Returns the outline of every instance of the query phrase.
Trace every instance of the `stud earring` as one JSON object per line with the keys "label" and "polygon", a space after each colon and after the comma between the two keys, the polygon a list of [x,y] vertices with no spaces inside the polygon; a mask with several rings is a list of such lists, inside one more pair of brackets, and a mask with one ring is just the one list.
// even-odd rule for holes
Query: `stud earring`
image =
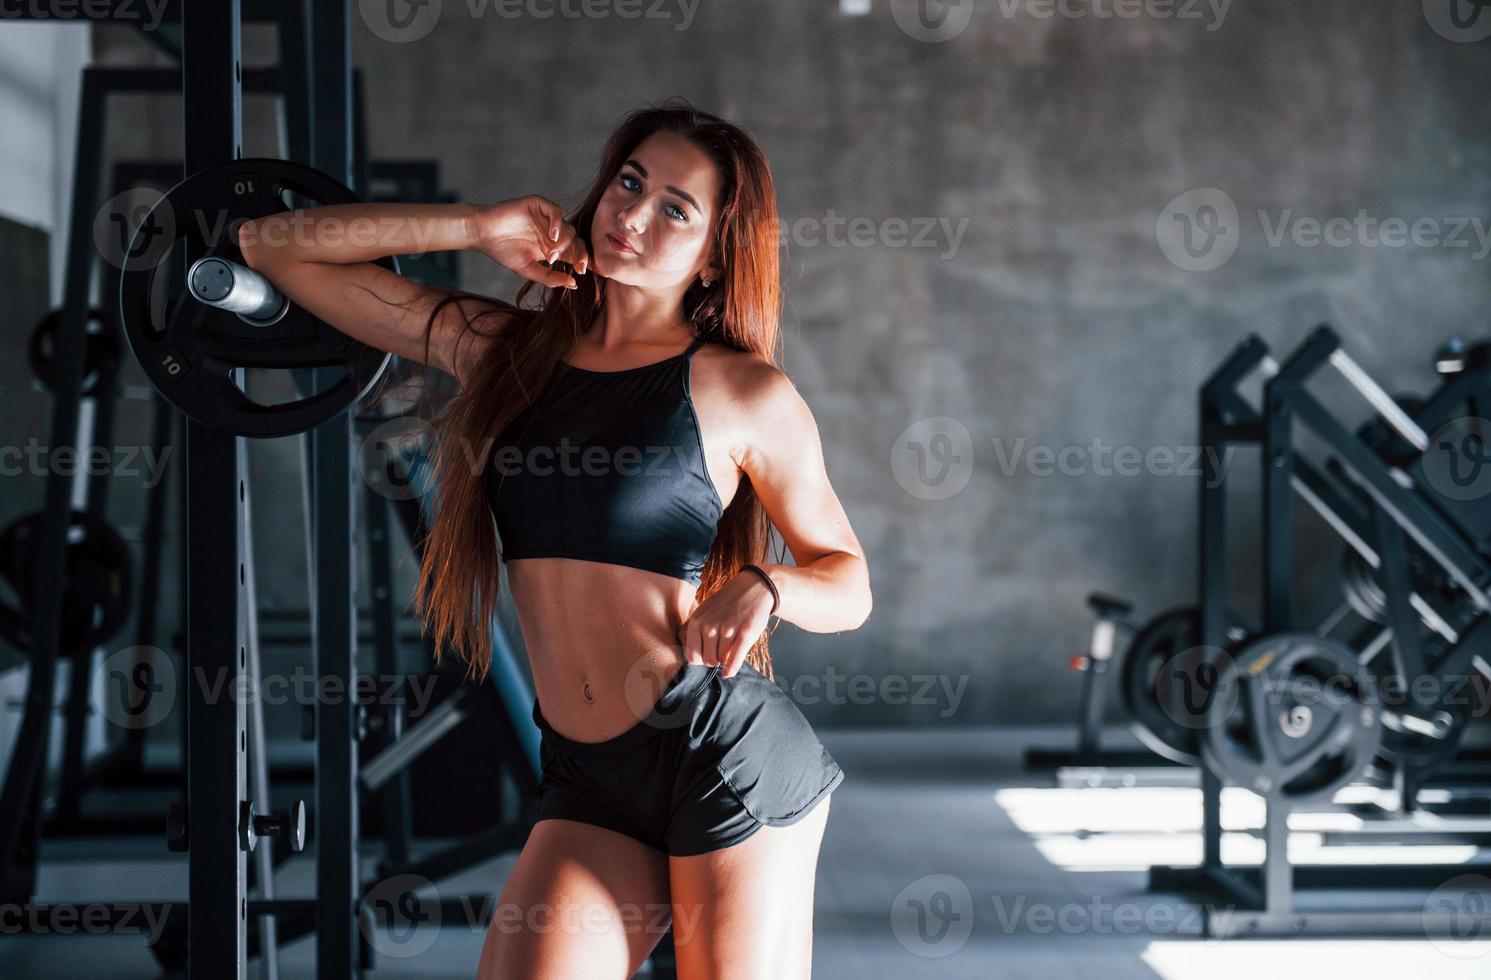
{"label": "stud earring", "polygon": [[702,286],[707,289],[711,284],[712,280],[706,278],[702,280]]}

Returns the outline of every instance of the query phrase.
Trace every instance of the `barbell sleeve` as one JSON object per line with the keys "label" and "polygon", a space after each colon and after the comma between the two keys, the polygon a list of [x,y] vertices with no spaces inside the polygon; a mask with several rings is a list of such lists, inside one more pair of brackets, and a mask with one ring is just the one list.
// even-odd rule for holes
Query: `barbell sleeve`
{"label": "barbell sleeve", "polygon": [[236,313],[245,323],[266,326],[278,321],[288,309],[288,300],[265,276],[241,264],[216,256],[206,256],[193,263],[188,272],[188,287],[193,298],[202,303]]}

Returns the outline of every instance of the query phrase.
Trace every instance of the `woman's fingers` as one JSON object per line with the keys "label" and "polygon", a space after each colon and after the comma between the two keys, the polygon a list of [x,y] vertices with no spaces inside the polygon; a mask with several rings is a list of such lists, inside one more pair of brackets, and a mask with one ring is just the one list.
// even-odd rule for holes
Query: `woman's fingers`
{"label": "woman's fingers", "polygon": [[541,230],[541,239],[551,243],[558,242],[562,234],[563,212],[556,203],[539,195],[531,195],[528,200],[530,213],[533,217],[535,225]]}
{"label": "woman's fingers", "polygon": [[585,272],[589,265],[589,255],[587,246],[573,225],[565,220],[563,209],[555,202],[539,195],[532,195],[529,199],[530,213],[533,219],[543,261],[550,264],[559,261],[566,261],[577,275]]}
{"label": "woman's fingers", "polygon": [[557,269],[550,268],[541,261],[535,261],[520,273],[527,278],[546,286],[557,288],[576,288],[576,280],[568,274]]}
{"label": "woman's fingers", "polygon": [[741,655],[740,651],[742,636],[731,627],[725,627],[721,632],[718,659],[724,669],[721,675],[727,679],[733,677],[738,670]]}
{"label": "woman's fingers", "polygon": [[686,663],[702,665],[704,661],[701,654],[701,636],[698,624],[690,620],[682,624],[679,629],[678,635],[683,648]]}
{"label": "woman's fingers", "polygon": [[560,231],[555,243],[559,259],[566,262],[575,270],[576,274],[583,274],[588,266],[588,251],[584,241],[571,224],[562,221]]}

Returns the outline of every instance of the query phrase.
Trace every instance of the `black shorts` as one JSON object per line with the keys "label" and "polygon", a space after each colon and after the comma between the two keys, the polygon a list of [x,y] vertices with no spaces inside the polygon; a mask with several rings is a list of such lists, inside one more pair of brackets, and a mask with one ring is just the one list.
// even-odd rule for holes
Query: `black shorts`
{"label": "black shorts", "polygon": [[785,691],[746,663],[733,678],[723,679],[718,666],[687,664],[672,677],[649,715],[623,734],[599,743],[576,742],[559,735],[548,726],[535,700],[532,718],[541,730],[541,799],[538,819],[568,819],[612,829],[674,856],[702,854],[741,842],[764,826],[786,826],[801,820],[843,780],[844,774]]}

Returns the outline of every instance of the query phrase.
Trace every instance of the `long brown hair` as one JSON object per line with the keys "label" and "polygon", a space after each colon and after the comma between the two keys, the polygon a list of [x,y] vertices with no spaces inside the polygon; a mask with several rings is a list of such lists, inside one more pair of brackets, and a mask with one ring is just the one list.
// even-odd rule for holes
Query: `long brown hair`
{"label": "long brown hair", "polygon": [[[432,310],[424,339],[427,365],[432,326],[444,307],[454,304],[471,331],[486,339],[486,350],[458,395],[434,424],[434,518],[425,545],[413,607],[433,641],[437,665],[448,646],[473,676],[485,678],[492,658],[491,631],[500,598],[501,561],[483,478],[497,434],[543,392],[563,354],[596,323],[607,282],[587,269],[573,290],[525,281],[512,303],[460,291],[444,299]],[[608,137],[594,182],[579,205],[565,217],[590,249],[592,221],[601,197],[635,148],[653,133],[664,131],[684,136],[714,161],[722,182],[715,247],[723,271],[719,281],[706,290],[697,280],[683,295],[683,312],[700,338],[775,362],[781,308],[778,222],[773,181],[766,157],[748,132],[679,98],[630,111]],[[702,602],[749,562],[766,561],[771,523],[744,474],[738,492],[721,517],[696,597]],[[773,677],[766,634],[747,653],[752,666]],[[537,309],[521,305],[534,290],[542,291]]]}

